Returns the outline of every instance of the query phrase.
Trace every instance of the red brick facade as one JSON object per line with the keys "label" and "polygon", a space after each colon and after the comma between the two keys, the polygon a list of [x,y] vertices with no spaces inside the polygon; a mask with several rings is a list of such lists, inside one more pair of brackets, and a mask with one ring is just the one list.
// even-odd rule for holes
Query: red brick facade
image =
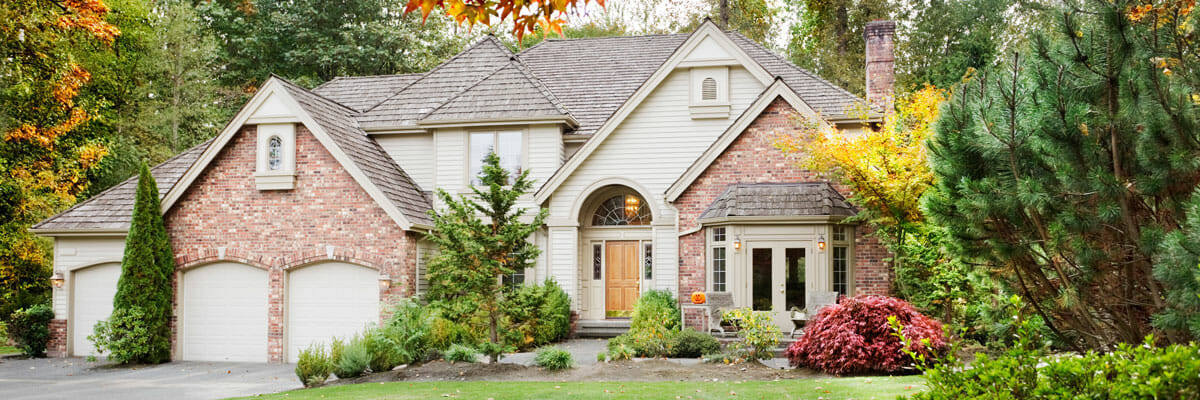
{"label": "red brick facade", "polygon": [[268,352],[271,362],[281,362],[284,357],[284,278],[286,269],[328,260],[336,260],[378,269],[396,284],[381,289],[381,300],[387,305],[412,293],[415,281],[415,237],[402,230],[307,129],[298,124],[296,134],[296,173],[294,190],[256,190],[254,175],[256,164],[256,133],[253,126],[247,126],[234,136],[167,214],[165,219],[179,270],[221,260],[243,263],[268,270],[269,298]]}
{"label": "red brick facade", "polygon": [[[737,183],[806,182],[822,180],[817,174],[797,168],[795,158],[784,154],[772,145],[776,137],[796,131],[799,127],[796,111],[782,99],[775,99],[688,188],[675,202],[679,215],[679,231],[684,232],[698,228],[698,217],[729,185]],[[854,252],[855,268],[853,276],[857,294],[887,294],[890,285],[889,270],[882,260],[887,257],[885,248],[874,237],[866,237],[869,232],[865,227],[859,227],[856,231]],[[694,291],[706,291],[706,230],[702,229],[679,238],[680,269],[679,274],[679,295],[682,303]],[[685,314],[686,323],[690,326],[703,327],[704,319],[702,309],[689,309]],[[837,187],[843,194],[847,194],[845,187]]]}

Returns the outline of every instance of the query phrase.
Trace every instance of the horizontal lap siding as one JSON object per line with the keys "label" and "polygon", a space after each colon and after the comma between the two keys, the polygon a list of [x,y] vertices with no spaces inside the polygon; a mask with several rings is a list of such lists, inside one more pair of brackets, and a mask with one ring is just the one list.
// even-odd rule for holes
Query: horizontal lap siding
{"label": "horizontal lap siding", "polygon": [[423,190],[428,191],[434,189],[434,176],[435,154],[432,133],[413,133],[411,134],[381,135],[373,137],[380,145]]}

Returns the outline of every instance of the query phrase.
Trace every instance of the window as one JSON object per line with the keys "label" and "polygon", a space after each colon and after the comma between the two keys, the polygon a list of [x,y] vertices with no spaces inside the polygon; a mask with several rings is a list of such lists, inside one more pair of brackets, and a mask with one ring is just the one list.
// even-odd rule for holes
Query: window
{"label": "window", "polygon": [[597,226],[649,225],[651,221],[651,214],[645,201],[639,196],[632,194],[612,196],[603,202],[597,209],[592,218],[592,225]]}
{"label": "window", "polygon": [[519,269],[511,274],[507,274],[502,276],[502,284],[507,288],[512,289],[516,289],[524,284],[525,277],[525,273],[524,269]]}
{"label": "window", "polygon": [[848,228],[843,226],[834,226],[833,228],[832,241],[843,242],[847,240],[847,234]]}
{"label": "window", "polygon": [[500,159],[500,165],[510,172],[510,181],[522,172],[522,133],[518,131],[503,131],[499,132],[475,132],[470,134],[469,143],[470,182],[474,185],[480,185],[482,181],[478,178],[483,174],[484,161],[488,154],[494,152]]}
{"label": "window", "polygon": [[712,228],[712,232],[713,242],[717,243],[721,243],[726,241],[726,228],[722,227]]}
{"label": "window", "polygon": [[712,247],[712,268],[713,279],[712,290],[715,292],[725,292],[727,289],[726,264],[726,247]]}
{"label": "window", "polygon": [[711,77],[706,77],[702,82],[702,88],[701,99],[705,101],[713,101],[717,100],[717,83],[715,79]]}
{"label": "window", "polygon": [[283,159],[283,146],[282,139],[277,136],[272,136],[268,141],[267,156],[268,170],[277,171],[282,169]]}
{"label": "window", "polygon": [[603,249],[602,244],[598,243],[593,244],[593,280],[602,280],[602,257]]}
{"label": "window", "polygon": [[643,258],[644,278],[648,280],[652,279],[653,275],[652,271],[653,263],[653,245],[646,241],[643,245]]}
{"label": "window", "polygon": [[833,265],[832,270],[833,290],[843,296],[848,295],[848,247],[844,246],[833,246]]}

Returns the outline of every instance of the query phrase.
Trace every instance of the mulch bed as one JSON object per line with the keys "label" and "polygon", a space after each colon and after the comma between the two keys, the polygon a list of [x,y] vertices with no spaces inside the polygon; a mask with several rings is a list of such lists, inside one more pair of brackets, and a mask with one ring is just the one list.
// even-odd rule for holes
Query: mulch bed
{"label": "mulch bed", "polygon": [[686,365],[664,360],[621,361],[577,366],[569,370],[552,372],[533,367],[513,364],[451,363],[439,360],[416,366],[410,366],[387,372],[351,379],[330,381],[330,385],[376,382],[411,381],[516,381],[709,381],[717,380],[724,381],[769,380],[821,378],[829,376],[804,369],[781,370],[769,367],[756,362],[735,364],[717,364],[701,363],[693,365]]}

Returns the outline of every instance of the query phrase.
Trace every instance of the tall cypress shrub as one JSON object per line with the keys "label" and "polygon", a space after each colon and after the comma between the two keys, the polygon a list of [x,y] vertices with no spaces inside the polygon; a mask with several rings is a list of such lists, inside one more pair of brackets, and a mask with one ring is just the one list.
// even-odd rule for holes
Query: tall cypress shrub
{"label": "tall cypress shrub", "polygon": [[[170,332],[169,319],[171,314],[172,280],[174,269],[173,252],[164,226],[158,189],[147,165],[143,163],[141,167],[133,215],[125,246],[125,251],[121,266],[121,273],[113,303],[115,315],[138,309],[144,314],[144,325],[149,336],[145,341],[147,348],[137,352],[140,356],[128,361],[139,363],[158,363],[168,361],[170,357]],[[114,330],[123,325],[113,324]]]}

